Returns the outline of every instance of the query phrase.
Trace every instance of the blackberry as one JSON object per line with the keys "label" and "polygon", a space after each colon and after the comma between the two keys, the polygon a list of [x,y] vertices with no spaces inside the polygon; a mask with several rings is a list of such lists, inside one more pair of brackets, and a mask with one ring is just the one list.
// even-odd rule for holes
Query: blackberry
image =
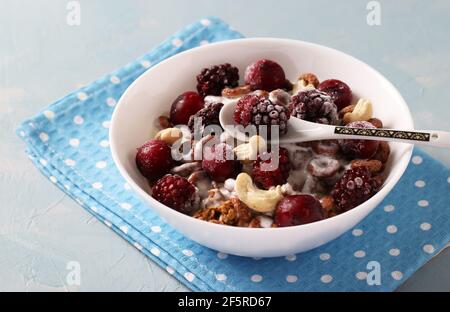
{"label": "blackberry", "polygon": [[235,67],[228,63],[224,64],[216,65],[209,68],[204,68],[198,76],[197,74],[197,89],[199,93],[202,97],[209,95],[213,95],[217,96],[221,95],[222,90],[226,87],[233,88],[238,86],[239,78],[239,71],[237,67]]}
{"label": "blackberry", "polygon": [[354,169],[349,169],[344,174],[336,183],[331,193],[335,203],[336,207],[340,212],[344,212],[350,210],[364,202],[373,196],[379,189],[382,183],[378,176],[373,177],[370,171],[367,167],[362,166]]}
{"label": "blackberry", "polygon": [[292,116],[308,121],[324,124],[337,125],[339,121],[338,117],[337,108],[330,96],[320,91],[314,89],[301,92],[292,97],[290,105],[292,112]]}
{"label": "blackberry", "polygon": [[220,126],[219,115],[222,108],[224,104],[220,103],[211,103],[199,111],[195,114],[191,116],[188,122],[188,126],[193,134],[195,129],[196,123],[200,125],[200,129],[198,129],[202,134],[206,126],[212,125],[216,125]]}
{"label": "blackberry", "polygon": [[269,136],[272,125],[279,125],[279,134],[281,135],[287,133],[287,124],[290,114],[286,107],[273,103],[267,98],[256,95],[248,95],[243,97],[238,101],[234,115],[235,121],[245,127],[249,125],[254,125],[258,127],[263,125],[267,126],[267,133]]}

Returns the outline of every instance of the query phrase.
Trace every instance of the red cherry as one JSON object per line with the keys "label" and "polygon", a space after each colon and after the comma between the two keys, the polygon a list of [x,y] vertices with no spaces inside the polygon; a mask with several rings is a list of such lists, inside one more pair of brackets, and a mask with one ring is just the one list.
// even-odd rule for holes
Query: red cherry
{"label": "red cherry", "polygon": [[138,148],[135,160],[138,168],[142,175],[148,179],[154,181],[158,179],[164,175],[169,172],[174,162],[171,155],[171,148],[164,141],[160,140],[149,140],[140,147]]}
{"label": "red cherry", "polygon": [[293,226],[315,222],[324,219],[324,213],[320,202],[314,197],[310,195],[292,195],[285,197],[277,204],[275,212],[274,221],[277,226],[282,227]]}
{"label": "red cherry", "polygon": [[[346,139],[338,141],[342,151],[348,159],[357,159],[355,158],[363,159],[368,159],[375,155],[379,145],[379,141],[371,140],[355,140]],[[348,124],[347,127],[356,128],[376,129],[376,127],[372,124],[366,121],[356,121]]]}
{"label": "red cherry", "polygon": [[188,123],[190,117],[196,113],[201,109],[204,108],[204,102],[202,97],[196,92],[189,91],[180,95],[176,98],[172,104],[170,112],[170,120],[173,125],[179,125]]}
{"label": "red cherry", "polygon": [[234,155],[231,147],[223,142],[212,147],[206,147],[203,154],[202,167],[211,179],[217,182],[223,182],[229,178],[235,178],[239,172],[241,168],[240,163],[234,159]]}
{"label": "red cherry", "polygon": [[277,63],[273,61],[265,59],[261,59],[251,64],[246,68],[245,75],[245,83],[249,85],[252,90],[264,90],[269,92],[278,89],[289,89],[289,86],[286,80],[285,74],[283,68]]}
{"label": "red cherry", "polygon": [[335,79],[329,79],[331,80],[326,80],[320,83],[318,87],[318,90],[323,92],[327,94],[332,98],[334,102],[337,107],[338,111],[351,104],[352,100],[352,92],[349,86],[345,83],[339,80]]}

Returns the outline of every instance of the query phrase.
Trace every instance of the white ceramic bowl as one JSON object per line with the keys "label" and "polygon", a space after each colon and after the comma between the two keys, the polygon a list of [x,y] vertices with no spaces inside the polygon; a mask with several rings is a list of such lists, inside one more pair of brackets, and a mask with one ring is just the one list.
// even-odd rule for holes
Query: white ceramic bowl
{"label": "white ceramic bowl", "polygon": [[364,63],[348,55],[333,49],[305,42],[284,39],[258,38],[256,39],[242,39],[213,44],[197,48],[181,53],[162,62],[144,73],[125,92],[118,103],[113,115],[110,128],[110,144],[114,161],[120,172],[131,187],[149,207],[159,214],[165,221],[192,240],[218,251],[236,255],[256,257],[270,257],[288,255],[309,250],[329,242],[352,228],[370,213],[392,189],[402,175],[408,164],[412,153],[412,145],[400,143],[391,144],[391,155],[386,168],[386,180],[381,190],[370,199],[352,210],[332,218],[309,224],[292,227],[259,229],[234,227],[214,224],[202,221],[180,213],[158,202],[146,193],[149,188],[146,180],[139,172],[135,164],[136,149],[156,132],[154,120],[159,116],[167,113],[174,98],[179,94],[188,90],[195,90],[195,77],[202,68],[217,64],[228,62],[238,67],[242,76],[247,65],[257,59],[264,58],[276,60],[284,69],[289,80],[295,80],[300,73],[313,72],[322,80],[336,78],[345,81],[354,91],[355,98],[364,97],[372,100],[374,107],[374,115],[382,120],[386,127],[401,129],[413,129],[413,121],[409,110],[404,100],[394,86],[379,73]]}

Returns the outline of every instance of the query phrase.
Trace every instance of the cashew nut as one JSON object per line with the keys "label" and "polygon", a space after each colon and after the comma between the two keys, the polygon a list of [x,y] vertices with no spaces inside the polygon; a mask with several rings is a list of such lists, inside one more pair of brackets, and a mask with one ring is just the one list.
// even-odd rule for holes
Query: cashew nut
{"label": "cashew nut", "polygon": [[258,152],[266,149],[266,143],[264,139],[260,136],[256,135],[250,138],[248,143],[239,145],[233,150],[235,153],[237,157],[237,159],[244,163],[248,163],[253,160],[257,159]]}
{"label": "cashew nut", "polygon": [[183,137],[183,133],[180,129],[176,128],[168,128],[160,131],[156,134],[154,138],[165,142],[169,145],[171,145],[181,138]]}
{"label": "cashew nut", "polygon": [[312,84],[303,79],[301,79],[294,83],[293,86],[292,94],[295,95],[300,92],[305,91],[316,89],[314,88],[316,87]]}
{"label": "cashew nut", "polygon": [[364,99],[360,99],[357,103],[352,112],[346,113],[343,118],[344,123],[347,124],[356,121],[368,121],[372,116],[373,111],[372,108],[372,104],[370,100]]}
{"label": "cashew nut", "polygon": [[251,178],[248,174],[244,173],[240,173],[237,177],[235,185],[235,190],[238,198],[243,202],[250,208],[258,212],[265,213],[273,212],[275,209],[278,202],[283,198],[283,194],[280,186],[278,186],[269,190],[262,190],[257,188],[253,183]]}

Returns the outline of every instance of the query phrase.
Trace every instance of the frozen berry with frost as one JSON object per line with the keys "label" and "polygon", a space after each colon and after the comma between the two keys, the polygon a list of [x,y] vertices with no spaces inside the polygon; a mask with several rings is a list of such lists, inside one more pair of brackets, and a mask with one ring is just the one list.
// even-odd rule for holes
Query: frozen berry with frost
{"label": "frozen berry with frost", "polygon": [[239,78],[239,71],[237,67],[235,67],[228,63],[224,63],[226,64],[216,65],[209,68],[204,68],[198,76],[197,74],[197,90],[201,96],[206,97],[204,96],[210,95],[219,96],[224,88],[233,88],[238,86]]}
{"label": "frozen berry with frost", "polygon": [[330,96],[324,93],[314,89],[311,90],[303,91],[292,97],[290,104],[293,116],[308,121],[324,124],[336,125],[339,122],[337,110],[336,106]]}
{"label": "frozen berry with frost", "polygon": [[269,92],[278,89],[291,89],[292,85],[286,80],[285,74],[283,68],[277,63],[273,61],[265,59],[261,59],[251,64],[246,68],[245,75],[245,83],[250,86],[252,90],[264,90]]}
{"label": "frozen berry with frost", "polygon": [[336,183],[331,193],[337,209],[342,212],[350,210],[364,202],[373,196],[379,189],[381,185],[381,181],[377,177],[373,177],[370,171],[367,167],[358,167],[356,168],[347,170],[341,178]]}
{"label": "frozen berry with frost", "polygon": [[223,105],[222,103],[211,103],[205,106],[204,108],[200,110],[195,114],[191,116],[188,123],[188,127],[190,128],[191,132],[194,132],[194,127],[198,126],[201,133],[203,133],[204,128],[211,125],[216,125],[220,127],[219,115]]}
{"label": "frozen berry with frost", "polygon": [[152,188],[152,196],[158,201],[165,205],[178,211],[182,213],[187,214],[191,213],[196,207],[196,193],[194,185],[185,178],[177,175],[173,175],[167,174],[156,182],[156,183]]}
{"label": "frozen berry with frost", "polygon": [[245,127],[249,125],[254,125],[260,130],[260,126],[267,126],[267,134],[271,134],[271,126],[279,126],[279,134],[281,135],[287,133],[287,123],[290,117],[289,110],[285,107],[281,105],[275,104],[267,98],[256,95],[248,95],[243,97],[238,102],[234,114],[234,120]]}
{"label": "frozen berry with frost", "polygon": [[277,204],[274,215],[274,223],[280,227],[295,226],[315,222],[324,219],[324,211],[319,201],[314,197],[310,195],[291,195],[283,198]]}
{"label": "frozen berry with frost", "polygon": [[169,145],[165,142],[161,140],[149,140],[140,147],[137,150],[135,161],[138,168],[142,175],[148,179],[154,181],[158,179],[164,175],[169,172],[174,163],[171,154],[171,149]]}
{"label": "frozen berry with frost", "polygon": [[188,123],[190,117],[196,113],[204,107],[204,102],[202,97],[196,92],[188,91],[178,96],[174,101],[171,106],[170,113],[170,122],[174,125],[179,125],[184,124],[184,125]]}
{"label": "frozen berry with frost", "polygon": [[338,111],[351,104],[352,100],[352,92],[349,86],[345,83],[339,80],[335,79],[329,79],[321,82],[317,88],[321,91],[326,93],[331,96],[334,102],[337,107]]}
{"label": "frozen berry with frost", "polygon": [[[368,159],[375,155],[379,145],[379,141],[373,140],[358,140],[342,139],[344,140],[339,140],[339,144],[343,153],[344,153],[347,158],[352,159],[357,159],[355,158],[364,159]],[[376,129],[374,125],[366,121],[356,121],[348,124],[347,127],[355,128],[370,129]]]}
{"label": "frozen berry with frost", "polygon": [[285,148],[279,148],[277,153],[273,151],[269,152],[265,152],[261,155],[258,156],[257,160],[253,163],[252,178],[256,185],[265,189],[268,189],[273,186],[282,185],[286,183],[289,176],[289,172],[291,168],[291,165],[288,152]]}
{"label": "frozen berry with frost", "polygon": [[202,163],[202,168],[213,181],[219,182],[223,182],[229,178],[235,178],[239,172],[241,168],[240,162],[235,159],[231,146],[225,143],[220,143],[213,146],[205,146],[204,149]]}

